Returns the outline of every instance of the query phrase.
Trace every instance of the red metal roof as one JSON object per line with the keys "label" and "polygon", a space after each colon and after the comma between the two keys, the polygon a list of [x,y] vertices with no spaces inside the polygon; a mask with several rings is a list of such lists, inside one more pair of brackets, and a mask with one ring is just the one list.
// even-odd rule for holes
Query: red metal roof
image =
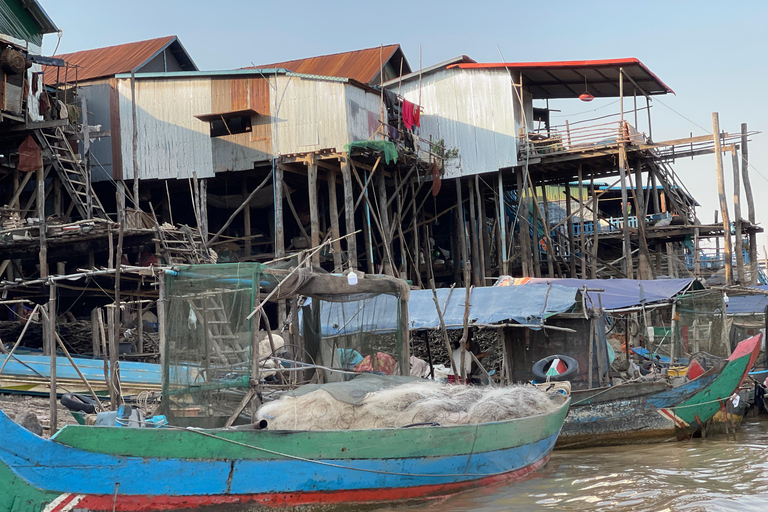
{"label": "red metal roof", "polygon": [[[379,76],[382,61],[384,65],[399,52],[403,60],[403,73],[410,73],[411,69],[398,44],[307,58],[256,66],[258,68],[284,68],[296,73],[347,78],[353,79],[364,84],[369,84]],[[400,60],[396,59],[393,65],[398,74],[400,67]]]}
{"label": "red metal roof", "polygon": [[[177,36],[167,36],[159,38],[76,52],[57,56],[69,64],[78,66],[77,73],[78,82],[113,76],[117,74],[132,72],[151,59],[166,47],[177,41]],[[57,76],[55,68],[46,70],[45,83],[49,85],[55,85]],[[68,76],[67,80],[71,82],[75,81],[75,76]],[[192,69],[196,69],[192,63]],[[63,75],[59,79],[63,81]]]}
{"label": "red metal roof", "polygon": [[[623,70],[625,76],[631,78],[646,94],[653,95],[675,93],[641,62],[635,58],[617,59],[549,62],[514,63],[471,63],[451,65],[447,68],[474,69],[483,69],[502,68],[515,69],[523,74],[523,86],[532,93],[535,99],[574,98],[587,90],[596,97],[619,97],[619,69]],[[632,95],[635,87],[631,80],[624,80],[624,95]]]}

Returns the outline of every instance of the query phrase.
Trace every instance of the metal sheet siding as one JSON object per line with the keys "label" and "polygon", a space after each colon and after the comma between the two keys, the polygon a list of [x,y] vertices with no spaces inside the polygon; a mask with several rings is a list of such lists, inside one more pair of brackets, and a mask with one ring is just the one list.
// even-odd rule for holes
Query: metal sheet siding
{"label": "metal sheet siding", "polygon": [[[211,112],[211,79],[198,79],[168,80],[137,80],[136,89],[138,140],[137,159],[140,179],[189,178],[195,173],[200,178],[214,176],[209,125],[195,118],[194,115]],[[121,149],[123,164],[123,175],[125,179],[133,179],[131,88],[130,79],[119,79],[118,83],[120,112]]]}
{"label": "metal sheet siding", "polygon": [[[101,125],[101,130],[106,131],[111,129],[110,106],[110,87],[108,81],[80,87],[78,91],[78,96],[86,98],[88,111],[88,121],[90,125]],[[112,145],[110,137],[103,137],[91,141],[90,149],[92,168],[92,181],[97,182],[112,179]],[[83,154],[82,142],[79,150]]]}
{"label": "metal sheet siding", "polygon": [[331,148],[341,149],[348,142],[345,90],[346,85],[342,82],[332,82],[280,75],[276,78],[277,85],[276,90],[272,90],[272,122],[273,146],[277,155]]}
{"label": "metal sheet siding", "polygon": [[[346,119],[348,131],[348,142],[364,140],[368,140],[376,131],[380,125],[379,121],[380,117],[381,101],[380,95],[362,89],[358,87],[348,85],[345,87],[346,103]],[[341,151],[341,146],[337,148]]]}
{"label": "metal sheet siding", "polygon": [[[421,87],[421,102],[422,110],[420,136],[425,139],[445,140],[446,149],[459,148],[459,157],[447,161],[445,178],[470,175],[494,171],[500,168],[518,165],[515,114],[519,109],[519,102],[514,99],[510,77],[505,70],[442,70],[423,77]],[[419,83],[417,79],[402,84],[402,95],[410,101],[419,103]],[[397,92],[397,84],[392,84],[389,88]]]}

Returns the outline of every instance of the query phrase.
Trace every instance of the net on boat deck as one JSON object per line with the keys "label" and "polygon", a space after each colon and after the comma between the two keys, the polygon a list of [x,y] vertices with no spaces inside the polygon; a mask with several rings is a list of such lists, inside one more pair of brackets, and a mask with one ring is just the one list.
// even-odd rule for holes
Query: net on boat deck
{"label": "net on boat deck", "polygon": [[678,329],[678,337],[680,341],[681,357],[691,357],[701,353],[704,357],[711,355],[722,358],[730,355],[728,331],[723,329],[723,296],[721,291],[713,290],[701,290],[680,296],[677,305],[677,312],[679,316]]}
{"label": "net on boat deck", "polygon": [[[221,426],[240,406],[249,391],[263,390],[265,385],[288,387],[300,373],[304,380],[339,381],[347,379],[356,372],[367,371],[391,375],[399,373],[398,361],[409,359],[401,331],[377,332],[377,311],[397,311],[397,325],[405,325],[408,288],[404,281],[371,275],[352,285],[346,277],[314,272],[307,269],[296,271],[253,263],[233,263],[212,265],[190,265],[166,274],[166,341],[163,353],[164,370],[163,411],[174,424],[207,427]],[[276,301],[297,296],[306,297],[294,332],[279,336]],[[251,313],[271,293],[270,300],[259,313]],[[383,301],[395,301],[396,307],[381,308]],[[330,310],[341,313],[330,322]],[[267,333],[268,325],[273,334],[271,341]],[[315,367],[323,368],[315,374]]]}

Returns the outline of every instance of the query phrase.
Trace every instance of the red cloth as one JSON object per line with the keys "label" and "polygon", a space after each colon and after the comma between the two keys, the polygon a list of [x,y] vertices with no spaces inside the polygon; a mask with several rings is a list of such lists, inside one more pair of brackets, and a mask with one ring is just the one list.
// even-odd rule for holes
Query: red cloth
{"label": "red cloth", "polygon": [[413,116],[414,112],[414,105],[410,102],[404,99],[402,105],[402,112],[403,122],[406,129],[410,130],[413,125],[416,124]]}
{"label": "red cloth", "polygon": [[21,143],[18,149],[19,157],[19,162],[16,168],[20,171],[27,172],[34,172],[41,168],[43,164],[41,150],[31,134]]}
{"label": "red cloth", "polygon": [[395,359],[388,354],[381,352],[377,352],[373,361],[370,355],[366,356],[360,363],[355,366],[354,371],[359,372],[373,372],[382,373],[388,375],[393,375],[396,371],[397,363]]}
{"label": "red cloth", "polygon": [[416,127],[420,127],[420,106],[418,105],[414,105],[413,112],[413,123]]}

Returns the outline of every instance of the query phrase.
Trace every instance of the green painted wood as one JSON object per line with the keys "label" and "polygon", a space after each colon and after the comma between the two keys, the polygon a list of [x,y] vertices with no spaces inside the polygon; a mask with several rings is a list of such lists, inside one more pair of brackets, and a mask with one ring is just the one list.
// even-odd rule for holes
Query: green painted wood
{"label": "green painted wood", "polygon": [[204,431],[222,439],[211,438],[194,430],[164,429],[137,429],[67,425],[51,439],[57,443],[93,452],[115,455],[164,458],[209,459],[279,459],[283,457],[254,449],[249,449],[236,443],[265,448],[278,453],[310,459],[357,459],[442,456],[485,452],[521,446],[558,432],[567,413],[570,400],[564,398],[556,413],[487,424],[444,427],[418,427],[403,429],[352,430],[288,432],[274,431],[232,431],[216,430]]}
{"label": "green painted wood", "polygon": [[726,400],[738,387],[741,383],[747,370],[747,365],[751,362],[750,355],[748,354],[725,366],[720,376],[704,390],[672,409],[676,415],[692,426],[700,427],[699,422],[703,423],[712,418],[719,409],[722,401]]}
{"label": "green painted wood", "polygon": [[7,465],[0,463],[0,510],[11,512],[41,512],[40,504],[53,501],[60,493],[54,493],[40,490],[30,485],[22,479],[18,477],[9,469]]}

